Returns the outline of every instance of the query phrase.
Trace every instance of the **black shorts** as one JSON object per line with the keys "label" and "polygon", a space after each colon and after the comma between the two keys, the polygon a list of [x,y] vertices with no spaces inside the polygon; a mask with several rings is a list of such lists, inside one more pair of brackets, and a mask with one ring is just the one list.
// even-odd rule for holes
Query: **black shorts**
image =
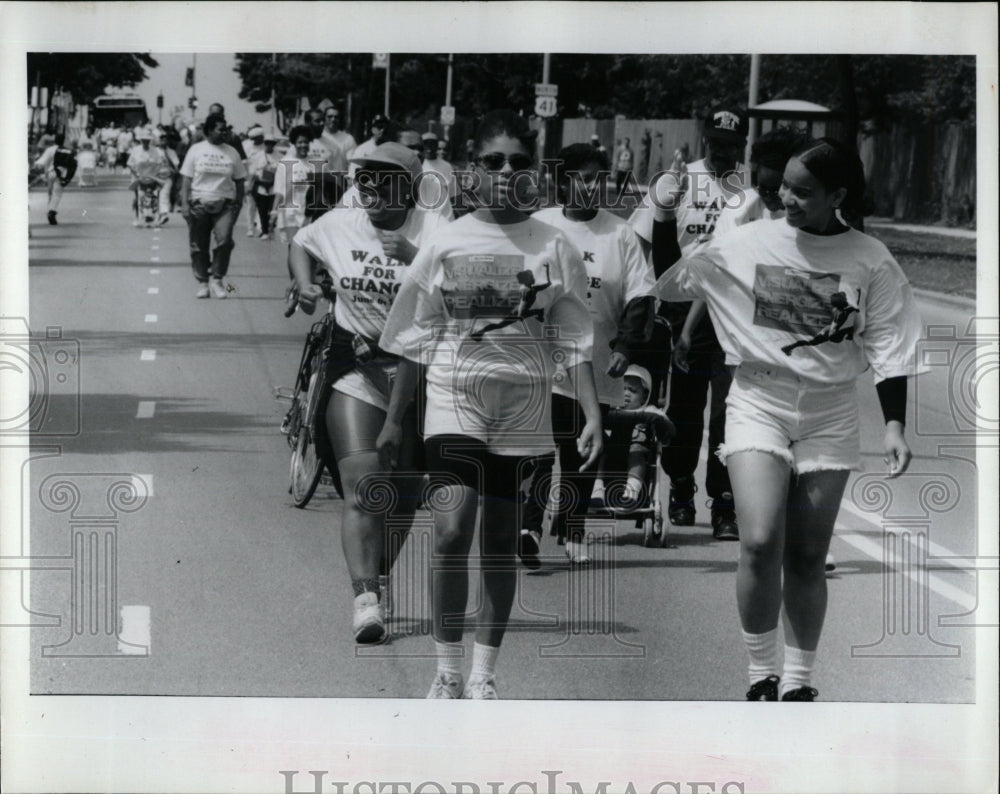
{"label": "black shorts", "polygon": [[499,455],[489,452],[485,442],[466,436],[456,435],[435,435],[425,440],[427,470],[431,480],[431,487],[459,483],[475,490],[487,498],[518,503],[520,499],[521,485],[532,473],[535,457]]}

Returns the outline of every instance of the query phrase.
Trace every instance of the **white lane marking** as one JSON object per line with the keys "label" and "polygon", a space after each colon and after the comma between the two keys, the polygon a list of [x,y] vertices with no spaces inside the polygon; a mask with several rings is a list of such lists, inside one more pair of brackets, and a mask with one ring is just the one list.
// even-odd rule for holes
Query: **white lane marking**
{"label": "white lane marking", "polygon": [[[155,244],[154,243],[151,247],[151,250],[159,250],[160,246]],[[153,239],[157,239],[159,238],[155,238]]]}
{"label": "white lane marking", "polygon": [[118,652],[127,655],[149,656],[151,646],[151,610],[149,606],[143,605],[122,605],[120,609],[120,624],[118,634]]}
{"label": "white lane marking", "polygon": [[147,294],[154,294],[154,295],[159,293],[159,288],[157,287],[149,287],[147,291]]}
{"label": "white lane marking", "polygon": [[158,275],[160,274],[160,270],[158,269],[150,269],[149,273],[152,275]]}
{"label": "white lane marking", "polygon": [[161,261],[159,256],[154,256],[150,258],[152,262],[157,262]]}
{"label": "white lane marking", "polygon": [[136,418],[143,419],[151,418],[154,416],[155,408],[155,401],[139,401]]}
{"label": "white lane marking", "polygon": [[150,349],[145,349],[141,351],[140,361],[156,361],[156,350]]}
{"label": "white lane marking", "polygon": [[142,493],[144,490],[148,497],[154,496],[153,474],[136,474],[131,476],[132,482],[138,493]]}
{"label": "white lane marking", "polygon": [[147,323],[156,323],[158,320],[158,316],[155,314],[146,314],[144,320]]}
{"label": "white lane marking", "polygon": [[[846,499],[842,503],[842,509],[846,510],[858,518],[881,530],[882,526],[872,514],[862,510],[855,504]],[[940,558],[954,558],[961,557],[950,550],[928,539],[927,542],[929,557],[933,559]]]}
{"label": "white lane marking", "polygon": [[[977,597],[951,584],[935,574],[938,569],[929,566],[926,573],[928,582],[932,590],[956,604],[968,612],[974,610],[977,604]],[[884,558],[884,550],[882,544],[848,528],[838,525],[835,537],[842,540],[873,559],[881,562]],[[844,501],[841,507],[869,525],[881,531],[882,527],[854,505]],[[903,565],[903,572],[917,584],[922,586],[924,572],[915,570],[914,566]],[[931,553],[932,558],[938,556],[940,552],[945,552],[944,556],[956,556],[937,544],[928,541],[928,549]]]}

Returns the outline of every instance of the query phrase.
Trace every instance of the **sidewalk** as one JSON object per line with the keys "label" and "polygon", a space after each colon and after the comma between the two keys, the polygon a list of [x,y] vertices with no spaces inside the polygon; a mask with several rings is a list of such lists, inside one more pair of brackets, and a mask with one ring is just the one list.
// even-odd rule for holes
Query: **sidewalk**
{"label": "sidewalk", "polygon": [[943,236],[976,240],[977,230],[971,229],[901,223],[895,222],[892,218],[866,217],[865,222],[865,227],[882,228],[892,228],[900,231],[927,234],[934,234]]}

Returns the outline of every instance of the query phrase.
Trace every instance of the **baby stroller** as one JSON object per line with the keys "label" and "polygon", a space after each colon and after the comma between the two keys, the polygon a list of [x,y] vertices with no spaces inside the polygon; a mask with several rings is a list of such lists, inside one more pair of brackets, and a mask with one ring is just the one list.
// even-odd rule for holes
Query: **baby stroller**
{"label": "baby stroller", "polygon": [[[618,520],[635,520],[635,526],[643,529],[643,545],[666,547],[668,539],[667,525],[664,519],[658,477],[660,452],[674,434],[674,426],[663,412],[652,406],[638,409],[611,409],[604,420],[606,431],[610,431],[610,437],[606,434],[604,465],[604,492],[601,498],[592,499],[587,515]],[[639,487],[628,474],[631,465],[637,459],[635,438],[637,428],[641,428],[645,440],[644,467]],[[632,493],[626,488],[631,483]]]}
{"label": "baby stroller", "polygon": [[156,224],[158,214],[159,192],[162,186],[158,180],[152,177],[144,177],[138,180],[137,189],[137,202],[136,213],[139,223],[149,228]]}

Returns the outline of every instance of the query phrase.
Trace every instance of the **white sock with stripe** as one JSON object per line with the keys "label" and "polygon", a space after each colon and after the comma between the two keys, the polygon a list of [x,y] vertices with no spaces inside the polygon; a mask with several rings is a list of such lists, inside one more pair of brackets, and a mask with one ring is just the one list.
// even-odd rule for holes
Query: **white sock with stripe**
{"label": "white sock with stripe", "polygon": [[784,696],[786,692],[806,686],[811,686],[811,674],[814,666],[816,651],[809,651],[785,645],[785,653],[784,668],[780,686],[780,696]]}

